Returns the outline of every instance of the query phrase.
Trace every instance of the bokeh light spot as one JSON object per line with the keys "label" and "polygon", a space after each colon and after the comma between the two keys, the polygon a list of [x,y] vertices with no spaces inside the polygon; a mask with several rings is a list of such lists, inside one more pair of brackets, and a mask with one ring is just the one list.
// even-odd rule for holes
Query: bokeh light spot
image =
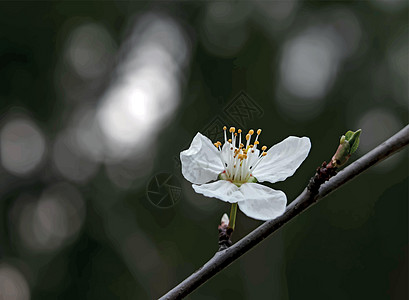
{"label": "bokeh light spot", "polygon": [[280,67],[280,72],[283,86],[288,92],[297,97],[307,100],[311,103],[315,102],[323,98],[330,87],[336,74],[338,65],[338,52],[332,39],[330,33],[317,28],[312,28],[286,43],[284,47],[282,61]]}
{"label": "bokeh light spot", "polygon": [[20,213],[18,231],[23,244],[32,251],[45,253],[56,251],[72,240],[78,233],[83,224],[86,214],[84,201],[79,191],[74,187],[66,183],[60,183],[50,187],[44,191],[39,200],[25,204]]}
{"label": "bokeh light spot", "polygon": [[136,152],[140,153],[147,152],[154,145],[158,131],[162,128],[174,113],[180,102],[180,77],[190,55],[190,50],[188,41],[180,26],[171,18],[167,16],[160,16],[154,13],[145,15],[137,20],[128,38],[120,49],[127,49],[127,53],[118,65],[115,79],[101,99],[101,103],[97,112],[97,120],[105,141],[106,159],[115,161],[124,160],[134,156]]}
{"label": "bokeh light spot", "polygon": [[93,79],[103,74],[104,74],[111,62],[112,56],[116,48],[114,41],[107,30],[101,25],[94,23],[86,23],[75,28],[68,39],[69,43],[66,52],[66,59],[78,75],[84,79]]}
{"label": "bokeh light spot", "polygon": [[91,160],[80,151],[77,145],[76,140],[75,132],[71,130],[67,130],[66,132],[63,132],[57,136],[53,149],[53,162],[58,171],[67,179],[76,182],[85,182],[91,178],[98,171],[98,165],[95,161]]}
{"label": "bokeh light spot", "polygon": [[6,170],[15,175],[26,175],[35,170],[35,168],[39,166],[44,156],[46,149],[46,145],[44,136],[38,127],[30,120],[26,118],[15,118],[5,124],[0,133],[0,147],[1,163]]}
{"label": "bokeh light spot", "polygon": [[249,31],[246,22],[249,16],[251,9],[251,4],[244,2],[213,2],[208,4],[201,23],[200,31],[201,35],[201,40],[206,49],[213,54],[226,57],[234,55],[243,47],[249,36]]}
{"label": "bokeh light spot", "polygon": [[30,292],[27,280],[25,278],[21,272],[14,267],[4,263],[0,263],[0,300],[30,300]]}

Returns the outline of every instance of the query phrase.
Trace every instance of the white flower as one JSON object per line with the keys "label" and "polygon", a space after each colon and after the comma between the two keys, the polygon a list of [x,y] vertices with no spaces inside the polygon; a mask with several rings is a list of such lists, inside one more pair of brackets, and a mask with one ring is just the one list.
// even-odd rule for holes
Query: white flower
{"label": "white flower", "polygon": [[226,125],[223,129],[225,141],[223,147],[221,142],[213,143],[201,133],[197,133],[188,149],[180,153],[180,157],[182,165],[182,174],[189,181],[193,183],[192,187],[197,192],[209,197],[213,197],[231,203],[237,203],[241,211],[249,217],[260,220],[267,220],[276,218],[284,213],[287,201],[285,193],[257,183],[267,181],[273,183],[284,180],[288,177],[292,176],[308,155],[311,145],[309,138],[305,137],[300,138],[291,136],[267,150],[266,145],[258,149],[259,142],[258,140],[261,130],[257,130],[257,135],[252,145],[251,140],[254,131],[250,130],[243,140],[240,128],[236,133],[234,127],[230,127],[231,139],[227,139]]}

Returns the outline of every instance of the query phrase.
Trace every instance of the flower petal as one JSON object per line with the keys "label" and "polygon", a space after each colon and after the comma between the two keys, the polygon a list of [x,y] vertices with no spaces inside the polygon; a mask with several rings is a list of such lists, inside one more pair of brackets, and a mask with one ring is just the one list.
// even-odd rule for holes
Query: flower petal
{"label": "flower petal", "polygon": [[299,138],[299,137],[290,136],[281,142],[268,149],[267,154],[253,172],[253,176],[260,182],[267,181],[273,183],[284,180],[294,174],[297,169],[305,159],[307,157],[311,147],[310,141],[308,137]]}
{"label": "flower petal", "polygon": [[266,186],[260,184],[254,183],[244,183],[240,188],[240,192],[244,195],[245,200],[238,203],[240,209],[243,213],[252,218],[265,221],[268,220],[273,219],[283,214],[285,211],[287,200],[285,193],[281,191],[272,189]]}
{"label": "flower petal", "polygon": [[239,190],[237,186],[229,181],[223,180],[218,180],[218,181],[206,184],[198,185],[193,184],[192,186],[195,191],[208,197],[218,198],[219,199],[226,202],[233,203],[244,200],[243,194]]}
{"label": "flower petal", "polygon": [[182,166],[182,173],[185,178],[192,183],[201,184],[217,179],[218,175],[224,170],[220,157],[220,153],[210,140],[202,134],[197,133],[188,149],[180,153],[180,158]]}

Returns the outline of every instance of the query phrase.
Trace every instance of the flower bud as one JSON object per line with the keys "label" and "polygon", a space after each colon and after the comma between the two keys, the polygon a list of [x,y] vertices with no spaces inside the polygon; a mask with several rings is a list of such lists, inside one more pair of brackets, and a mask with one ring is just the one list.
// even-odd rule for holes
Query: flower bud
{"label": "flower bud", "polygon": [[225,213],[224,213],[221,219],[221,225],[224,226],[228,226],[229,224],[229,218],[227,214]]}

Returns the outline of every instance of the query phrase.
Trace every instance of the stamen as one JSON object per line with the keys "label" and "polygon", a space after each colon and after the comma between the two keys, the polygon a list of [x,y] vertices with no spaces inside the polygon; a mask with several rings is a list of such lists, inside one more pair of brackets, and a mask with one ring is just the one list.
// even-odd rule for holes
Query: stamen
{"label": "stamen", "polygon": [[257,148],[257,144],[259,144],[258,139],[259,135],[260,135],[262,130],[260,129],[257,130],[257,135],[255,141],[254,145],[255,143],[256,146],[256,150]]}
{"label": "stamen", "polygon": [[[226,173],[228,179],[234,182],[244,182],[250,178],[252,173],[256,167],[263,159],[267,155],[266,151],[268,147],[264,146],[260,149],[264,152],[255,155],[255,151],[260,143],[259,144],[258,138],[261,133],[261,128],[256,131],[257,135],[253,144],[252,142],[251,144],[252,136],[256,132],[251,128],[245,136],[246,143],[242,143],[242,138],[241,134],[243,133],[242,129],[237,129],[233,126],[228,129],[225,125],[223,128],[224,132],[225,143],[229,142],[228,148],[230,153],[222,158],[225,168],[224,172]],[[219,141],[213,144],[221,151],[223,144]],[[231,138],[227,140],[227,128],[231,134]]]}
{"label": "stamen", "polygon": [[260,156],[256,163],[252,166],[250,168],[251,171],[255,171],[254,170],[260,163],[267,154],[266,152],[263,152]]}
{"label": "stamen", "polygon": [[248,148],[250,141],[251,136],[252,135],[248,134],[246,136],[247,143],[246,144],[246,148]]}
{"label": "stamen", "polygon": [[230,143],[233,143],[234,147],[236,145],[235,136],[234,138],[235,134],[234,136],[235,131],[235,127],[230,127],[229,132],[230,130],[231,136],[231,138],[233,142]]}
{"label": "stamen", "polygon": [[239,137],[239,144],[241,144],[241,134],[242,130],[240,129],[238,129]]}

